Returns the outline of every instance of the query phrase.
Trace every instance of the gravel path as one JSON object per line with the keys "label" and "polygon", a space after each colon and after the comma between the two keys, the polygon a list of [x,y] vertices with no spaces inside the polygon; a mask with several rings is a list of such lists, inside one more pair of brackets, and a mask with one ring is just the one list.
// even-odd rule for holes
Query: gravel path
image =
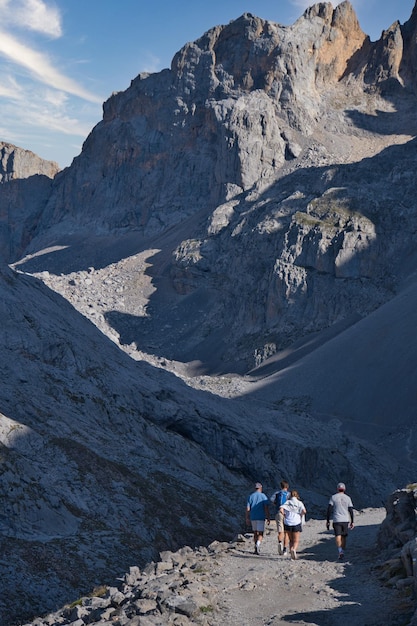
{"label": "gravel path", "polygon": [[314,624],[318,626],[344,626],[349,623],[358,626],[375,626],[397,624],[398,591],[382,587],[373,568],[379,558],[374,544],[378,528],[385,515],[385,509],[367,509],[356,514],[356,525],[349,535],[345,561],[339,563],[332,531],[327,531],[323,520],[308,520],[301,536],[298,560],[292,561],[289,557],[278,556],[275,521],[266,532],[260,556],[254,555],[252,536],[234,552],[225,554],[216,571],[212,573],[222,597],[217,599],[221,607],[221,619],[210,621],[211,624],[233,626],[276,626],[282,624]]}

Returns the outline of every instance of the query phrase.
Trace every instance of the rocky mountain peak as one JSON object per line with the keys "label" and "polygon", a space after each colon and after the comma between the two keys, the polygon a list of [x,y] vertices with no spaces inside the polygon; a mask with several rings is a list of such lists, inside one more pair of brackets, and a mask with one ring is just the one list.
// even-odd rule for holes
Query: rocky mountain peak
{"label": "rocky mountain peak", "polygon": [[306,10],[303,16],[291,27],[285,27],[266,21],[247,13],[226,26],[213,28],[197,41],[188,44],[174,57],[171,68],[185,91],[189,89],[190,94],[195,93],[196,86],[208,85],[210,94],[235,94],[240,90],[248,92],[260,88],[275,98],[280,96],[283,80],[294,85],[305,80],[308,74],[308,86],[329,81],[337,81],[343,76],[349,59],[363,46],[366,36],[361,29],[356,15],[350,2],[345,1],[334,9],[330,3],[319,3]]}
{"label": "rocky mountain peak", "polygon": [[[401,82],[404,62],[413,40],[409,36],[406,50],[400,25],[385,32],[379,41],[373,45],[361,29],[352,5],[345,0],[335,8],[329,3],[317,3],[291,26],[285,27],[247,13],[227,25],[214,27],[197,40],[186,44],[173,58],[171,68],[156,74],[140,74],[125,92],[114,94],[104,105],[103,121],[95,127],[85,143],[82,153],[59,179],[44,214],[45,235],[50,241],[61,231],[91,231],[91,227],[108,232],[134,227],[148,234],[155,234],[189,217],[204,207],[208,211],[255,186],[273,183],[289,160],[299,156],[307,138],[313,135],[329,112],[328,96],[332,89],[340,91],[338,109],[349,106],[349,91],[357,109],[358,95],[371,84],[380,85],[392,78]],[[344,121],[339,119],[333,123],[344,129]],[[180,181],[193,181],[187,190]]]}
{"label": "rocky mountain peak", "polygon": [[334,9],[330,3],[320,3],[307,10],[304,15],[305,19],[313,20],[315,15],[323,21],[323,32],[319,41],[313,43],[313,53],[315,57],[317,81],[325,84],[329,81],[338,81],[344,76],[350,60],[356,53],[362,49],[369,39],[361,29],[355,12],[350,2],[344,1]]}
{"label": "rocky mountain peak", "polygon": [[44,175],[52,179],[59,170],[58,164],[54,162],[42,159],[30,151],[20,148],[8,143],[0,142],[0,183],[8,182],[12,180],[29,178],[34,175]]}
{"label": "rocky mountain peak", "polygon": [[[349,484],[357,506],[373,505],[416,472],[415,390],[417,386],[416,178],[416,12],[405,25],[394,24],[374,43],[361,31],[350,2],[317,3],[288,28],[246,13],[228,25],[216,26],[177,52],[169,69],[136,77],[126,91],[113,95],[104,105],[103,120],[93,129],[72,165],[52,178],[38,165],[28,178],[16,178],[17,166],[6,148],[0,197],[0,246],[4,261],[14,269],[0,271],[2,402],[0,421],[0,464],[4,518],[0,519],[1,575],[8,619],[45,612],[109,573],[111,577],[133,558],[143,564],[160,550],[178,548],[181,541],[204,541],[212,534],[225,538],[240,524],[242,495],[251,482],[261,479],[268,491],[281,475],[303,491],[309,510],[320,515],[336,476]],[[180,492],[179,508],[165,506]]]}

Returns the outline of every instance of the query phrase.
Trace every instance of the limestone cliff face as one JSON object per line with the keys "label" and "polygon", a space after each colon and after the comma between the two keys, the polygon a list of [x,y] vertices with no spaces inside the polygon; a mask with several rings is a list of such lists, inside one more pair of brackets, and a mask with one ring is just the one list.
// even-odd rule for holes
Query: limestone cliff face
{"label": "limestone cliff face", "polygon": [[7,143],[0,142],[0,259],[6,261],[17,258],[24,250],[34,235],[39,217],[51,193],[52,181],[59,169],[56,163],[42,159],[31,152]]}
{"label": "limestone cliff face", "polygon": [[18,179],[25,179],[35,175],[44,175],[52,179],[59,170],[58,164],[54,162],[42,159],[30,151],[20,148],[8,143],[0,142],[0,183]]}
{"label": "limestone cliff face", "polygon": [[417,47],[417,4],[416,2],[410,18],[401,29],[404,43],[403,48],[403,53],[401,61],[400,70],[402,76],[408,87],[415,90],[416,83],[417,67],[416,55]]}
{"label": "limestone cliff face", "polygon": [[208,212],[220,203],[248,190],[261,181],[274,179],[288,158],[299,151],[296,141],[292,142],[292,130],[308,136],[315,127],[320,115],[323,86],[329,82],[336,83],[344,73],[349,59],[363,44],[366,38],[359,26],[351,5],[345,1],[334,10],[328,2],[316,5],[291,27],[286,28],[247,14],[228,25],[214,28],[198,40],[185,46],[173,59],[171,69],[152,75],[139,75],[127,91],[113,96],[105,103],[103,120],[93,131],[85,143],[82,153],[56,187],[46,213],[48,222],[60,223],[65,219],[78,230],[90,221],[103,229],[138,228],[149,234],[154,234],[203,208]]}
{"label": "limestone cliff face", "polygon": [[[359,506],[381,502],[382,495],[415,470],[414,379],[415,365],[413,302],[407,293],[386,318],[381,305],[397,293],[405,280],[413,281],[417,258],[415,74],[416,8],[406,25],[393,24],[375,44],[361,31],[351,5],[346,1],[334,8],[328,3],[315,4],[293,26],[284,27],[247,14],[226,26],[217,26],[178,52],[169,70],[136,78],[125,92],[113,95],[104,105],[103,120],[94,128],[72,166],[52,178],[40,163],[30,171],[5,158],[0,189],[2,256],[28,277],[4,268],[0,272],[2,395],[0,434],[3,511],[8,515],[0,520],[2,594],[6,624],[72,599],[110,572],[114,576],[134,558],[144,562],[156,551],[184,541],[196,542],[227,531],[241,519],[241,494],[260,474],[271,486],[281,474],[303,488],[322,514],[322,494],[333,488],[335,470],[346,476]],[[364,317],[353,354],[351,336],[339,332]],[[320,345],[310,368],[303,368],[299,354]],[[165,505],[185,487],[180,513]],[[374,405],[387,405],[387,421],[381,424]],[[335,370],[341,372],[331,396],[327,383]],[[376,352],[379,362],[366,361],[369,378],[364,376],[362,360]],[[226,504],[219,495],[219,482],[233,495]],[[323,424],[317,397],[328,399]],[[361,422],[365,411],[366,439],[359,441]],[[273,367],[277,379],[258,382]],[[196,376],[204,372],[230,374],[219,377]],[[372,327],[374,310],[383,317]],[[380,376],[381,363],[391,366]]]}
{"label": "limestone cliff face", "polygon": [[334,9],[330,3],[319,3],[306,10],[302,19],[307,21],[307,30],[311,21],[316,22],[322,30],[318,39],[309,44],[311,54],[315,67],[315,74],[316,82],[322,85],[330,81],[335,82],[341,79],[345,72],[350,59],[367,43],[368,39],[360,27],[357,17],[350,2],[344,1]]}
{"label": "limestone cliff face", "polygon": [[[392,295],[404,270],[399,259],[413,252],[415,160],[412,144],[405,143],[415,135],[412,52],[415,41],[415,10],[407,25],[394,24],[373,44],[363,32],[349,1],[334,7],[329,3],[316,3],[289,28],[246,14],[228,25],[213,28],[196,41],[186,45],[175,55],[170,69],[153,75],[140,74],[126,91],[112,96],[104,105],[103,119],[92,131],[72,166],[55,178],[47,205],[35,221],[28,253],[72,236],[137,234],[143,247],[152,239],[152,247],[162,249],[160,266],[155,259],[153,272],[164,286],[169,276],[170,303],[180,321],[161,334],[157,315],[140,337],[170,359],[212,363],[210,351],[216,352],[216,368],[243,371],[254,366],[254,355],[285,347],[301,334],[318,331],[341,320],[369,313]],[[206,338],[214,334],[225,319],[230,320],[227,342],[207,344]],[[202,296],[206,305],[189,320],[187,298],[199,301]],[[139,341],[136,330],[125,333],[125,342]],[[155,296],[155,309],[165,321],[166,313]]]}

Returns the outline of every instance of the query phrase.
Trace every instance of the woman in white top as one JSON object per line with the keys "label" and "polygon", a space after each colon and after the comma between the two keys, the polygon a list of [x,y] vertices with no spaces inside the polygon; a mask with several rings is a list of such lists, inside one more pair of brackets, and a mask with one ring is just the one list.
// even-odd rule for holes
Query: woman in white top
{"label": "woman in white top", "polygon": [[306,510],[304,505],[299,498],[299,493],[295,490],[291,490],[290,497],[285,504],[280,507],[280,510],[284,516],[284,530],[289,539],[290,553],[292,559],[297,559],[297,552],[300,534],[302,530],[302,524],[303,518],[306,514]]}

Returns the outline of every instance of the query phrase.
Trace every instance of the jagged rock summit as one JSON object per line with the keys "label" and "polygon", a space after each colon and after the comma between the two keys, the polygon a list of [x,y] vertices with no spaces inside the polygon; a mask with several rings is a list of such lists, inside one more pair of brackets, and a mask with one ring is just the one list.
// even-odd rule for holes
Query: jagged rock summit
{"label": "jagged rock summit", "polygon": [[[387,109],[387,103],[365,90],[372,85],[382,89],[393,81],[411,88],[414,74],[412,59],[413,17],[404,28],[404,38],[399,23],[386,31],[379,42],[372,44],[362,31],[350,2],[343,2],[334,9],[330,3],[320,3],[307,10],[292,27],[284,27],[247,14],[226,26],[215,27],[198,40],[185,46],[173,59],[171,69],[150,75],[140,74],[128,90],[114,95],[104,105],[103,119],[90,134],[80,155],[58,180],[44,215],[44,229],[50,237],[69,232],[115,232],[133,228],[148,235],[158,233],[203,208],[208,216],[221,203],[281,178],[281,167],[298,155],[310,136],[322,128],[329,115],[340,128],[328,128],[336,136],[348,134],[345,106],[352,104],[352,109],[375,111],[377,104]],[[329,111],[328,99],[340,85],[338,110]],[[355,160],[355,155],[346,143],[336,147],[344,152],[339,158]],[[345,91],[353,91],[351,104]],[[354,105],[360,94],[363,101]]]}
{"label": "jagged rock summit", "polygon": [[39,176],[43,175],[52,178],[58,173],[59,167],[57,163],[42,159],[30,151],[19,148],[11,144],[0,142],[0,183],[8,182],[13,180],[22,179],[26,179],[32,176]]}
{"label": "jagged rock summit", "polygon": [[60,169],[56,163],[42,159],[30,151],[19,148],[8,143],[0,142],[0,259],[7,262],[21,254],[22,248],[28,244],[33,237],[39,215],[42,211],[51,193],[52,181]]}
{"label": "jagged rock summit", "polygon": [[[415,250],[415,75],[416,8],[406,25],[392,24],[374,44],[362,31],[350,2],[343,2],[335,8],[329,3],[315,4],[290,28],[247,14],[226,26],[217,26],[175,54],[170,70],[136,77],[130,88],[105,102],[103,119],[86,140],[82,154],[58,177],[25,252],[30,254],[18,267],[38,275],[47,269],[52,284],[109,334],[118,336],[121,343],[172,361],[186,363],[190,373],[261,373],[253,369],[301,343],[323,342],[364,318],[398,294],[406,280],[413,278]],[[346,386],[334,413],[346,419],[365,420],[363,402]],[[99,298],[109,262],[123,284],[123,298]],[[380,400],[389,420],[394,406],[410,421],[409,401],[396,384],[397,394]],[[91,294],[86,294],[79,277],[93,266]],[[319,387],[317,413],[332,397]],[[57,246],[60,250],[39,255],[46,245]],[[119,276],[116,264],[128,255]],[[366,373],[356,367],[359,379],[367,381]]]}
{"label": "jagged rock summit", "polygon": [[5,516],[1,519],[3,619],[21,621],[56,607],[134,565],[142,566],[156,551],[214,538],[227,539],[239,529],[245,497],[254,480],[262,479],[268,493],[284,475],[302,491],[311,511],[320,516],[336,476],[349,484],[357,506],[379,505],[396,486],[413,482],[415,429],[413,391],[416,386],[415,306],[416,218],[416,60],[417,8],[406,25],[395,23],[374,43],[362,32],[350,2],[315,4],[289,28],[246,14],[225,26],[217,26],[176,53],[170,68],[156,74],[140,74],[125,92],[113,95],[104,105],[103,119],[92,131],[72,166],[54,175],[40,167],[3,178],[0,188],[1,215],[2,369],[1,465]]}

